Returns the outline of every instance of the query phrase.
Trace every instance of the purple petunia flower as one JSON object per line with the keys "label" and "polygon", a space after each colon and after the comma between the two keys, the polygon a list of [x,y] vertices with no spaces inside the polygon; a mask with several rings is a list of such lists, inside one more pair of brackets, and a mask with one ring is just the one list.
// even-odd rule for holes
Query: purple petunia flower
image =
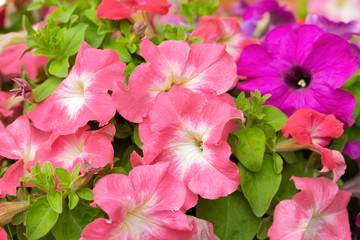
{"label": "purple petunia flower", "polygon": [[335,114],[337,118],[346,124],[351,124],[350,116],[352,115],[356,100],[350,92],[339,89],[347,79],[356,72],[356,62],[354,57],[351,52],[350,44],[340,37],[334,34],[326,33],[315,25],[304,25],[294,31],[291,25],[287,24],[276,28],[267,34],[265,41],[265,46],[257,45],[251,45],[245,48],[238,63],[238,74],[248,78],[237,85],[239,89],[248,92],[258,90],[263,94],[273,94],[265,103],[275,106],[289,116],[293,114],[296,110],[303,108],[309,108],[325,114]]}
{"label": "purple petunia flower", "polygon": [[305,22],[307,24],[313,24],[319,27],[325,31],[329,33],[332,33],[340,36],[347,40],[351,39],[354,35],[359,35],[360,33],[360,23],[356,21],[352,21],[348,23],[340,22],[335,22],[331,21],[325,17],[320,15],[316,15],[312,14],[314,15],[307,15]]}
{"label": "purple petunia flower", "polygon": [[242,16],[243,22],[242,21],[241,26],[243,33],[244,29],[248,37],[252,37],[256,29],[258,24],[262,18],[267,17],[266,22],[261,28],[261,31],[257,33],[257,38],[261,38],[270,30],[271,30],[277,26],[289,23],[296,24],[296,19],[294,14],[290,11],[279,5],[277,1],[273,0],[263,0],[255,2],[248,5],[244,4],[241,0],[239,4],[238,12],[243,12]]}

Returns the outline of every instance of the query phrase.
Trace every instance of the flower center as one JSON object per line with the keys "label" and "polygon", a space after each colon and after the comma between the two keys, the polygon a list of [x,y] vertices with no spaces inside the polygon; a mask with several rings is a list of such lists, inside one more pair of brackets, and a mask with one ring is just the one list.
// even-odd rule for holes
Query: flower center
{"label": "flower center", "polygon": [[291,89],[294,89],[307,88],[311,82],[312,79],[311,72],[301,66],[297,65],[293,65],[290,69],[287,70],[283,76],[284,81],[287,86]]}

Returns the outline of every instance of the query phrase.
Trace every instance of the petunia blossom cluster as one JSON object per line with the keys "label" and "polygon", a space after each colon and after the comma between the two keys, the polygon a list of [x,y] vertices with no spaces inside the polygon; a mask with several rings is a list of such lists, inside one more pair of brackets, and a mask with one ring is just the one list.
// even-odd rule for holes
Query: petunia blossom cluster
{"label": "petunia blossom cluster", "polygon": [[345,239],[360,237],[360,202],[352,198],[360,198],[359,150],[360,116],[360,19],[355,15],[360,5],[351,0],[337,1],[227,0],[215,1],[202,0],[182,1],[168,0],[36,1],[19,1],[7,0],[0,4],[0,239],[42,239],[121,240],[167,240],[268,239],[272,240]]}

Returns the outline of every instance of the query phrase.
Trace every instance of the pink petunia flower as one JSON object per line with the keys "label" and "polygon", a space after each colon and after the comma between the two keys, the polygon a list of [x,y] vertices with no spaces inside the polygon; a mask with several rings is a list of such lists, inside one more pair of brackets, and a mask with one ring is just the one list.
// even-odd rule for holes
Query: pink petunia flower
{"label": "pink petunia flower", "polygon": [[10,79],[12,77],[21,77],[21,69],[23,65],[27,75],[30,79],[34,79],[37,77],[38,69],[44,68],[49,58],[42,56],[36,56],[32,55],[33,50],[24,54],[24,55],[20,60],[20,58],[23,53],[27,48],[26,44],[19,44],[15,45],[7,46],[1,54],[0,57],[0,67],[1,65],[0,73],[5,76],[6,79]]}
{"label": "pink petunia flower", "polygon": [[197,201],[197,194],[204,198],[215,199],[229,194],[236,190],[240,183],[240,178],[239,171],[235,163],[230,161],[231,149],[227,142],[228,135],[233,129],[237,118],[244,120],[242,112],[236,109],[233,99],[229,95],[213,96],[205,96],[195,93],[188,89],[179,86],[175,86],[167,93],[160,93],[157,98],[151,110],[147,119],[139,125],[139,132],[143,145],[144,159],[138,164],[154,164],[162,162],[171,162],[169,170],[174,176],[183,181],[188,190],[186,206],[193,207]]}
{"label": "pink petunia flower", "polygon": [[62,135],[52,135],[50,141],[40,149],[37,152],[35,156],[35,160],[41,163],[48,161],[52,164],[53,167],[61,167],[67,169],[70,173],[76,165],[81,163],[82,167],[85,161],[90,162],[92,168],[104,167],[108,164],[113,165],[113,159],[114,151],[111,142],[113,141],[113,137],[115,133],[115,129],[114,125],[110,124],[105,127],[95,131],[90,131],[88,125],[77,130],[74,134]]}
{"label": "pink petunia flower", "polygon": [[310,109],[303,108],[295,112],[288,120],[282,128],[282,131],[287,138],[290,134],[293,138],[287,140],[279,143],[275,146],[277,151],[287,151],[305,149],[309,149],[322,155],[321,158],[323,168],[320,173],[332,172],[333,179],[336,181],[345,173],[346,166],[344,158],[340,152],[338,151],[325,148],[330,142],[333,137],[337,138],[341,136],[343,132],[343,124],[338,120],[337,120],[333,114],[329,115],[325,115]]}
{"label": "pink petunia flower", "polygon": [[193,33],[193,37],[202,37],[205,43],[209,43],[214,42],[225,44],[227,52],[234,58],[235,62],[237,62],[240,56],[243,49],[247,46],[251,44],[260,44],[259,40],[249,38],[242,33],[240,26],[236,18],[220,18],[209,16],[201,16],[199,22],[199,26]]}
{"label": "pink petunia flower", "polygon": [[82,240],[115,239],[133,240],[144,239],[157,239],[161,240],[172,239],[191,239],[191,235],[193,234],[192,227],[188,224],[186,216],[180,209],[184,203],[186,190],[183,184],[167,173],[168,164],[161,164],[152,166],[140,166],[133,169],[128,176],[120,174],[114,174],[108,175],[99,180],[93,189],[94,197],[94,203],[102,208],[108,215],[110,220],[99,218],[87,225],[82,234]]}
{"label": "pink petunia flower", "polygon": [[140,47],[140,54],[146,60],[147,64],[138,65],[130,77],[127,90],[123,82],[118,81],[118,88],[114,90],[112,97],[116,105],[118,112],[126,119],[133,122],[142,122],[144,117],[146,117],[157,95],[161,92],[168,92],[175,84],[190,89],[195,92],[203,92],[207,93],[214,92],[219,95],[224,93],[233,87],[237,78],[236,71],[236,66],[232,58],[225,50],[225,45],[212,43],[213,44],[193,44],[190,46],[184,41],[165,41],[158,46],[156,46],[145,37]]}
{"label": "pink petunia flower", "polygon": [[291,177],[297,189],[302,191],[296,194],[292,200],[283,200],[276,206],[274,214],[274,221],[268,232],[268,237],[272,240],[307,240],[311,239],[322,240],[338,239],[347,240],[351,240],[351,235],[348,217],[348,213],[346,207],[351,197],[350,193],[340,190],[336,184],[330,180],[324,177],[316,178],[307,178]]}
{"label": "pink petunia flower", "polygon": [[0,239],[5,239],[3,240],[7,239],[7,235],[6,231],[2,228],[0,228]]}
{"label": "pink petunia flower", "polygon": [[10,167],[5,173],[2,179],[0,179],[0,197],[3,197],[7,194],[16,196],[16,188],[20,182],[20,178],[25,176],[28,177],[29,173],[28,163],[34,159],[37,150],[49,139],[50,133],[44,132],[36,128],[30,123],[28,118],[25,115],[21,116],[5,128],[0,128],[0,155],[10,159],[14,159],[19,160]]}
{"label": "pink petunia flower", "polygon": [[357,65],[348,42],[342,38],[333,34],[327,33],[313,25],[303,25],[294,32],[291,25],[284,25],[276,28],[267,34],[265,41],[265,46],[255,45],[251,45],[245,48],[238,63],[238,74],[247,78],[244,82],[238,83],[238,88],[248,92],[258,90],[263,94],[269,94],[273,95],[266,101],[266,104],[272,105],[278,108],[289,116],[297,110],[305,107],[310,108],[325,114],[335,113],[336,117],[346,124],[351,125],[352,123],[351,117],[356,100],[350,92],[339,89],[347,79],[355,73]]}
{"label": "pink petunia flower", "polygon": [[196,233],[193,235],[191,240],[220,240],[214,233],[213,228],[213,224],[205,220],[201,219],[188,215],[187,218],[189,224],[191,224],[195,219],[197,229]]}
{"label": "pink petunia flower", "polygon": [[99,122],[100,126],[107,124],[114,115],[116,111],[112,100],[107,91],[113,90],[116,81],[123,81],[125,64],[119,60],[118,54],[114,51],[110,50],[101,50],[91,48],[86,42],[82,42],[80,49],[76,58],[76,62],[69,75],[59,86],[57,90],[48,98],[43,102],[38,105],[35,109],[28,113],[29,118],[32,119],[36,127],[45,131],[53,131],[54,134],[61,134],[63,135],[73,133],[79,128],[87,124],[88,121],[95,120]]}
{"label": "pink petunia flower", "polygon": [[139,10],[143,10],[152,13],[163,15],[167,14],[170,7],[170,4],[165,0],[125,0],[121,1],[113,0],[103,0],[101,4],[97,7],[97,18],[108,18],[114,20],[118,20],[130,17],[131,15],[135,13]]}

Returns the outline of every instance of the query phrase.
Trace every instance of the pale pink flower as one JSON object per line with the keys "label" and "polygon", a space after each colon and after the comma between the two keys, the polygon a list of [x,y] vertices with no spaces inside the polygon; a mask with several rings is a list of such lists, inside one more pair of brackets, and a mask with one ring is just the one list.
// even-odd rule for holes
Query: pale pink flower
{"label": "pale pink flower", "polygon": [[89,131],[90,127],[86,126],[79,129],[74,134],[62,135],[52,135],[50,141],[40,149],[37,152],[35,156],[35,160],[41,163],[48,161],[52,164],[53,167],[61,167],[66,169],[70,172],[72,172],[73,168],[80,163],[83,167],[85,161],[90,163],[92,168],[104,167],[108,164],[113,165],[114,151],[111,142],[113,141],[113,137],[115,133],[115,129],[114,125],[110,124],[105,127],[95,131]]}
{"label": "pale pink flower", "polygon": [[140,46],[140,54],[146,60],[147,64],[142,64],[136,67],[129,80],[128,90],[122,82],[118,81],[119,87],[114,91],[112,96],[119,112],[126,119],[133,122],[142,122],[143,118],[147,116],[154,100],[159,93],[169,91],[175,84],[190,89],[195,92],[203,92],[207,93],[214,92],[219,95],[224,93],[233,87],[236,81],[236,65],[232,58],[225,50],[225,45],[212,43],[213,44],[205,43],[188,45],[185,41],[165,41],[158,46],[156,46],[145,37]]}
{"label": "pale pink flower", "polygon": [[242,50],[247,46],[251,44],[260,44],[259,39],[253,39],[249,38],[241,32],[241,28],[240,25],[235,17],[229,18],[220,18],[209,16],[201,16],[199,21],[199,25],[197,29],[193,33],[193,37],[201,37],[204,39],[204,43],[209,43],[214,42],[221,43],[226,45],[226,50],[233,58],[236,63],[240,57]]}
{"label": "pale pink flower", "polygon": [[24,55],[20,60],[20,58],[23,53],[27,48],[26,44],[19,44],[15,45],[7,46],[1,54],[0,57],[0,73],[5,76],[5,80],[12,77],[21,77],[21,69],[23,65],[27,75],[30,79],[34,79],[37,77],[38,69],[44,68],[49,58],[42,56],[35,56],[31,54],[35,51],[33,50],[28,52],[24,54]]}
{"label": "pale pink flower", "polygon": [[195,206],[197,199],[197,194],[204,198],[215,199],[229,194],[236,190],[240,183],[240,177],[238,168],[229,158],[231,154],[231,149],[227,142],[228,135],[234,128],[236,118],[244,119],[241,111],[236,109],[235,104],[230,95],[213,96],[197,94],[188,89],[179,86],[175,86],[167,93],[160,93],[157,98],[147,118],[139,126],[139,132],[143,145],[144,159],[137,164],[154,164],[162,162],[171,162],[169,170],[174,176],[183,181],[188,190],[186,206]]}
{"label": "pale pink flower", "polygon": [[189,224],[191,224],[195,219],[196,223],[197,230],[195,234],[193,234],[191,240],[220,240],[215,234],[214,236],[213,225],[213,224],[205,220],[201,219],[188,215],[187,218]]}
{"label": "pale pink flower", "polygon": [[20,182],[20,178],[26,176],[27,178],[30,173],[27,164],[33,160],[37,151],[48,139],[51,133],[44,132],[36,128],[30,123],[28,118],[25,115],[21,116],[5,128],[0,128],[0,155],[10,159],[19,160],[10,167],[5,173],[2,179],[0,179],[0,197],[3,197],[7,194],[15,196],[16,194],[16,188]]}
{"label": "pale pink flower", "polygon": [[108,215],[110,219],[98,218],[87,226],[82,233],[82,240],[119,240],[160,239],[158,240],[177,239],[181,240],[191,239],[191,235],[193,234],[192,227],[188,224],[186,216],[180,209],[184,203],[186,190],[183,184],[167,173],[168,164],[160,164],[152,166],[140,166],[133,169],[128,176],[120,174],[113,174],[105,176],[97,182],[93,190],[94,196],[94,203],[102,208]]}
{"label": "pale pink flower", "polygon": [[351,240],[351,235],[348,217],[348,213],[346,208],[351,196],[350,193],[340,190],[336,183],[324,177],[316,178],[306,178],[292,177],[296,186],[301,192],[294,195],[293,200],[283,200],[276,206],[274,214],[274,221],[268,232],[268,237],[272,240],[309,240],[313,239],[320,240],[333,240],[337,239],[346,240]]}
{"label": "pale pink flower", "polygon": [[343,132],[343,124],[338,120],[337,120],[333,114],[327,115],[317,112],[311,109],[307,109],[303,108],[295,112],[288,120],[282,128],[282,131],[286,137],[290,136],[294,137],[276,145],[276,149],[279,151],[288,151],[304,149],[308,149],[321,154],[321,160],[323,167],[319,173],[325,173],[331,171],[334,181],[336,181],[345,173],[346,166],[344,158],[340,152],[338,151],[325,148],[330,142],[333,137],[337,138],[341,136]]}
{"label": "pale pink flower", "polygon": [[116,112],[112,99],[108,93],[109,90],[113,90],[116,81],[124,81],[124,72],[125,64],[120,61],[117,53],[112,50],[101,50],[91,48],[86,42],[82,42],[80,49],[76,58],[76,62],[69,75],[59,86],[57,90],[48,98],[28,114],[29,118],[33,120],[35,126],[45,131],[52,131],[56,134],[68,134],[73,133],[79,128],[87,124],[88,121],[95,120],[99,122],[100,126],[106,125]]}

